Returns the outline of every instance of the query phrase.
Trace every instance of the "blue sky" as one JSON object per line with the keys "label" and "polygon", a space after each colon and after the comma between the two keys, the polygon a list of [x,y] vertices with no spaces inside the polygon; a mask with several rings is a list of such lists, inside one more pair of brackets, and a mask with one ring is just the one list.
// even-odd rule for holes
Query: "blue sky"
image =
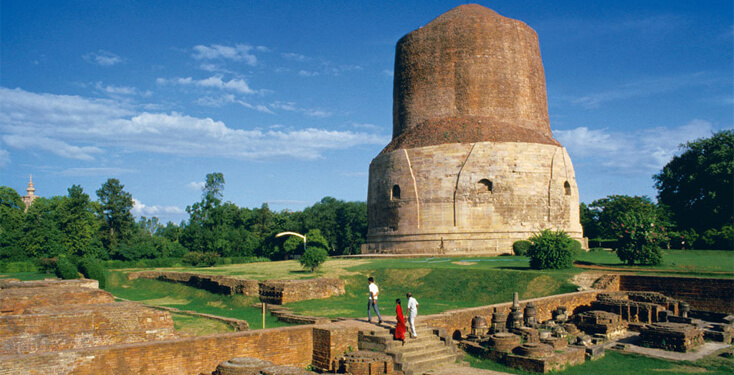
{"label": "blue sky", "polygon": [[[441,1],[65,1],[2,0],[0,13],[0,185],[12,186],[23,196],[30,173],[39,196],[65,195],[71,184],[80,184],[91,197],[107,178],[118,178],[137,201],[134,213],[178,222],[186,218],[185,207],[199,200],[206,173],[223,172],[226,180],[224,198],[242,207],[255,207],[267,202],[273,210],[299,210],[329,195],[344,200],[366,200],[369,163],[390,140],[392,130],[392,85],[395,44],[400,37],[464,2]],[[555,137],[570,151],[583,203],[615,193],[655,197],[652,177],[677,151],[678,144],[734,127],[734,12],[731,0],[721,1],[506,1],[479,2],[504,16],[525,22],[538,33],[546,75],[551,126]]]}

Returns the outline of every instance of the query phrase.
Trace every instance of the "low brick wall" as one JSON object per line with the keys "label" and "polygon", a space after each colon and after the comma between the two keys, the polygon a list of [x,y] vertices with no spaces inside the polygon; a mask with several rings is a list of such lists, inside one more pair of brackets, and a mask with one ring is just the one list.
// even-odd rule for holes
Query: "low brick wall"
{"label": "low brick wall", "polygon": [[0,375],[21,374],[67,374],[90,375],[145,374],[187,375],[213,372],[218,364],[235,357],[254,357],[270,361],[278,365],[289,365],[303,368],[311,364],[313,353],[313,326],[300,326],[204,336],[161,341],[79,349],[48,353],[8,356],[0,356]]}
{"label": "low brick wall", "polygon": [[98,346],[166,339],[177,337],[170,314],[148,308],[136,303],[125,302],[119,303],[69,305],[26,309],[25,314],[17,315],[0,316],[0,355],[21,354],[67,350],[82,347]]}
{"label": "low brick wall", "polygon": [[69,280],[51,279],[28,281],[22,281],[15,279],[0,279],[0,289],[17,288],[26,288],[49,287],[82,287],[94,289],[99,289],[99,281],[92,279],[81,279]]}
{"label": "low brick wall", "polygon": [[23,314],[26,309],[48,306],[62,305],[110,303],[114,301],[113,295],[107,292],[97,289],[93,289],[85,287],[63,287],[59,288],[51,287],[20,287],[12,288],[0,289],[0,316],[5,315],[14,315]]}
{"label": "low brick wall", "polygon": [[620,275],[619,291],[654,291],[690,304],[691,309],[723,313],[729,314],[734,313],[734,279],[693,278],[653,276]]}
{"label": "low brick wall", "polygon": [[277,304],[279,305],[292,302],[314,299],[321,299],[345,294],[345,286],[343,281],[339,279],[327,278],[316,278],[318,279],[294,280],[270,280],[260,283],[260,300],[266,303]]}
{"label": "low brick wall", "polygon": [[313,365],[319,369],[325,371],[334,371],[338,369],[338,359],[345,354],[358,349],[358,328],[347,324],[334,323],[326,325],[314,327],[313,338]]}
{"label": "low brick wall", "polygon": [[241,294],[248,296],[259,296],[259,282],[254,280],[241,279],[225,276],[199,274],[195,273],[181,272],[147,271],[128,273],[128,279],[133,280],[138,278],[155,279],[163,281],[172,282],[183,284],[215,293],[228,295]]}
{"label": "low brick wall", "polygon": [[[476,316],[481,316],[491,323],[491,317],[495,307],[499,313],[509,314],[512,303],[507,302],[492,305],[456,310],[452,310],[439,314],[423,316],[418,316],[417,323],[424,323],[430,326],[444,329],[455,338],[468,335],[471,331],[471,321]],[[533,302],[536,308],[538,321],[544,321],[552,318],[552,311],[560,306],[564,306],[568,309],[569,313],[573,313],[578,307],[584,308],[594,301],[599,291],[594,290],[586,291],[551,296],[520,301],[520,306],[524,309],[528,302]]]}

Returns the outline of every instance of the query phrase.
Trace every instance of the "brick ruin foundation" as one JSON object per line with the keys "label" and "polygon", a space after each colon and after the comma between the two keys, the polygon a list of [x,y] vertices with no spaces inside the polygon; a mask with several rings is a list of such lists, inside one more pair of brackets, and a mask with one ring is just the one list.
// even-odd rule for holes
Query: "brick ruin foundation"
{"label": "brick ruin foundation", "polygon": [[162,281],[178,283],[206,290],[215,293],[227,295],[242,294],[246,296],[258,296],[263,303],[281,305],[287,303],[305,300],[326,298],[345,294],[344,282],[340,279],[328,278],[323,278],[299,280],[272,280],[262,281],[242,279],[233,277],[182,272],[150,271],[128,273],[128,279],[133,280],[139,278],[153,279]]}
{"label": "brick ruin foundation", "polygon": [[[173,330],[169,314],[133,303],[115,302],[109,293],[94,288],[86,281],[2,282],[0,286],[0,343],[0,374],[95,374],[144,373],[189,374],[212,373],[222,363],[235,358],[250,357],[270,362],[281,371],[299,371],[309,365],[326,371],[343,370],[348,362],[355,371],[360,366],[376,371],[389,368],[386,362],[355,355],[348,359],[344,355],[358,349],[359,330],[348,321],[192,337],[178,337]],[[658,315],[652,323],[634,323],[651,347],[665,339],[666,350],[689,350],[695,347],[702,339],[730,342],[734,328],[734,317],[728,313],[692,310],[680,300],[659,295],[615,290],[592,290],[520,301],[514,306],[511,302],[473,308],[448,311],[440,314],[419,317],[418,323],[427,325],[460,339],[472,334],[478,339],[470,344],[461,343],[467,351],[480,350],[490,359],[504,358],[505,362],[530,371],[546,371],[576,364],[584,357],[593,358],[603,355],[604,337],[577,329],[573,317],[594,310],[594,302],[625,301],[655,304]],[[680,278],[674,283],[679,290],[696,289],[703,279]],[[714,305],[724,305],[723,301],[709,301]],[[605,321],[596,318],[596,324],[605,325]],[[284,369],[277,366],[290,366],[296,369]],[[522,325],[509,327],[510,322]]]}

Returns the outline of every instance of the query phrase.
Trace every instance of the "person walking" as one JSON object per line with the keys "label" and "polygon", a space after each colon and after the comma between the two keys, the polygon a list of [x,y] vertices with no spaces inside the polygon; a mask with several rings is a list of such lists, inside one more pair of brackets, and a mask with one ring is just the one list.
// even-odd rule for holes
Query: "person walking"
{"label": "person walking", "polygon": [[407,305],[409,316],[409,321],[411,337],[416,339],[417,335],[415,328],[415,320],[417,316],[417,308],[419,304],[416,299],[412,295],[409,291],[406,295],[408,299],[408,305]]}
{"label": "person walking", "polygon": [[375,283],[373,277],[368,277],[369,291],[369,297],[367,310],[368,312],[368,322],[372,323],[371,322],[372,317],[371,310],[374,310],[377,315],[379,321],[378,324],[382,323],[381,317],[377,303],[379,293],[379,289]]}
{"label": "person walking", "polygon": [[402,341],[402,344],[405,345],[405,336],[406,328],[404,314],[402,308],[400,299],[396,299],[396,318],[397,322],[395,331],[394,335],[394,339]]}

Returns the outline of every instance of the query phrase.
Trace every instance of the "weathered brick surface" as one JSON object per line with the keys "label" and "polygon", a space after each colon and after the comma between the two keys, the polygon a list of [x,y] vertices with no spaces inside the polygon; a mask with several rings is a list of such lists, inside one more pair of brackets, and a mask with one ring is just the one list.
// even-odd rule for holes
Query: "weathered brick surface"
{"label": "weathered brick surface", "polygon": [[0,279],[0,289],[17,288],[53,287],[57,288],[64,287],[84,287],[94,289],[99,289],[99,281],[92,279],[86,279],[66,280],[52,279],[28,281],[21,281],[13,279]]}
{"label": "weathered brick surface", "polygon": [[113,295],[107,292],[97,289],[93,289],[85,287],[71,286],[73,287],[17,287],[4,289],[0,289],[0,316],[5,315],[14,315],[23,314],[26,309],[56,305],[91,304],[109,303],[114,301]]}
{"label": "weathered brick surface", "polygon": [[[421,316],[419,315],[417,323],[425,323],[432,327],[443,328],[455,337],[468,335],[471,331],[471,321],[476,316],[482,316],[490,322],[494,308],[497,308],[498,312],[505,314],[510,313],[511,302],[503,303],[473,308],[448,311],[440,314]],[[529,302],[533,302],[537,311],[537,320],[542,321],[551,319],[553,310],[560,306],[565,306],[571,312],[580,307],[585,308],[595,299],[599,291],[585,291],[581,292],[571,293],[520,301],[522,309]]]}
{"label": "weathered brick surface", "polygon": [[294,280],[269,280],[260,283],[259,295],[262,302],[281,305],[282,304],[304,300],[327,298],[344,294],[345,290],[344,282],[340,279],[326,278],[316,278],[318,279]]}
{"label": "weathered brick surface", "polygon": [[332,324],[315,327],[313,333],[313,361],[312,363],[315,367],[325,371],[334,371],[338,369],[339,365],[338,361],[341,356],[353,350],[357,350],[358,346],[358,328],[344,324],[335,323]]}
{"label": "weathered brick surface", "polygon": [[152,342],[69,350],[60,352],[7,356],[0,356],[0,375],[21,374],[67,374],[90,375],[147,374],[187,375],[213,372],[218,364],[236,357],[252,357],[264,359],[278,365],[288,365],[303,368],[311,363],[313,352],[313,326],[300,326],[233,333]]}
{"label": "weathered brick surface", "polygon": [[652,291],[661,293],[669,297],[689,303],[692,309],[730,314],[734,312],[734,279],[685,278],[678,277],[645,276],[631,275],[620,275],[619,290],[624,291]]}
{"label": "weathered brick surface", "polygon": [[109,303],[101,304],[66,305],[27,309],[23,315],[10,315],[0,317],[0,355],[56,351],[77,348],[166,339],[176,337],[170,314],[148,308],[136,303]]}

